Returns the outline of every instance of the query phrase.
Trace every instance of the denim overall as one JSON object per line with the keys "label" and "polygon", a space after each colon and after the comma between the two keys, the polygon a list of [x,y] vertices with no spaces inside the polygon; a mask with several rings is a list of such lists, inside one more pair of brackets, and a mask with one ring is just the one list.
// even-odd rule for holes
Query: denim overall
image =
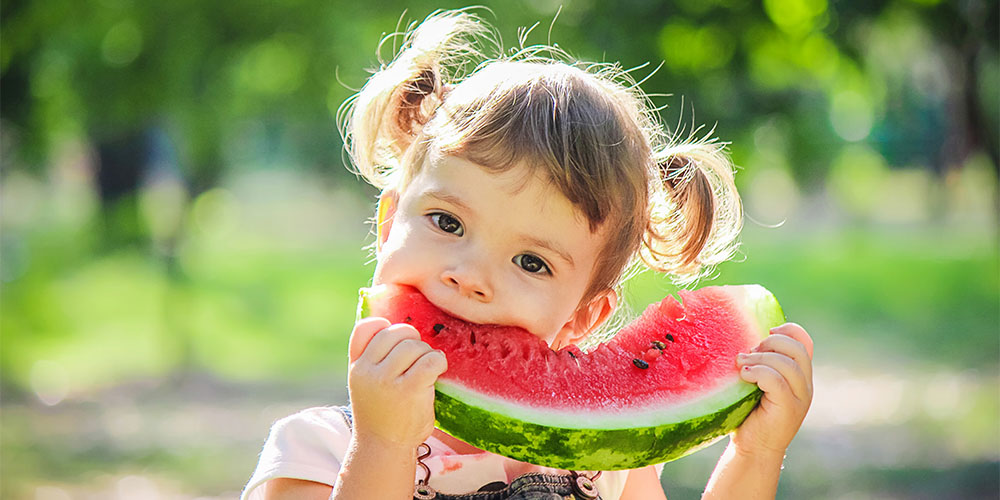
{"label": "denim overall", "polygon": [[[415,484],[413,499],[418,500],[602,500],[592,479],[575,472],[562,475],[542,473],[528,473],[517,477],[509,484],[498,481],[483,486],[477,492],[457,495],[438,493],[426,484],[426,479]],[[343,413],[349,425],[352,425],[352,414],[349,405],[336,408]],[[418,459],[418,464],[429,474],[429,469]],[[429,452],[429,446],[427,452],[419,458],[426,458]]]}

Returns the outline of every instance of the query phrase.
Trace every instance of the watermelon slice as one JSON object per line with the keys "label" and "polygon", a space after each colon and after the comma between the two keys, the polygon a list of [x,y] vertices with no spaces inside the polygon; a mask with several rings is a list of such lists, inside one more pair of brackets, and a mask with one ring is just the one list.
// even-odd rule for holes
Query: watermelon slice
{"label": "watermelon slice", "polygon": [[435,410],[438,428],[477,447],[529,463],[568,470],[608,470],[629,469],[676,459],[711,443],[735,429],[756,405],[762,394],[756,386],[740,380],[735,362],[738,353],[747,352],[767,336],[770,328],[784,322],[783,312],[772,294],[759,285],[708,287],[693,291],[679,291],[681,303],[671,296],[652,306],[609,341],[586,353],[573,346],[554,351],[541,339],[518,327],[472,324],[443,313],[415,289],[396,285],[384,285],[362,290],[359,317],[382,316],[394,323],[409,323],[419,331],[424,341],[447,354],[448,370],[437,380]]}

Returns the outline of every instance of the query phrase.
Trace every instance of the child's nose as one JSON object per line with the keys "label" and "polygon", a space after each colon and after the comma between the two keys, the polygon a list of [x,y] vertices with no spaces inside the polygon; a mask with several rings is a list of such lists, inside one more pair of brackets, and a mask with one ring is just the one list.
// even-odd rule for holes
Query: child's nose
{"label": "child's nose", "polygon": [[492,300],[493,296],[492,288],[484,275],[469,268],[454,268],[445,271],[441,277],[442,281],[448,286],[454,289],[464,296],[483,302],[488,302]]}

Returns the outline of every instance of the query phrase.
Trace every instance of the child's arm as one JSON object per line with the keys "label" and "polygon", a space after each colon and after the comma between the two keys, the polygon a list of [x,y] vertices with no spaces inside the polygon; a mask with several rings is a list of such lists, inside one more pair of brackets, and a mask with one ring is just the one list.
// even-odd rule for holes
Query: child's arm
{"label": "child's arm", "polygon": [[354,420],[354,430],[350,446],[335,487],[333,499],[412,499],[418,446],[430,436],[434,428],[434,382],[448,368],[445,356],[422,341],[416,329],[408,324],[391,325],[385,318],[367,318],[357,323],[350,339],[350,366],[348,380]]}
{"label": "child's arm", "polygon": [[757,384],[765,392],[760,404],[733,434],[730,443],[709,480],[703,499],[774,499],[785,451],[801,425],[810,405],[813,393],[812,378],[812,359],[813,343],[807,332],[797,324],[787,323],[771,330],[771,335],[749,354],[740,356],[739,363],[742,379]]}
{"label": "child's arm", "polygon": [[413,494],[417,448],[433,431],[434,381],[447,369],[445,356],[421,341],[418,333],[412,326],[403,324],[392,325],[383,318],[367,318],[356,323],[350,339],[350,364],[348,380],[354,423],[352,437],[331,496],[329,485],[292,479],[274,479],[267,483],[265,495],[269,500],[299,498],[322,500],[329,498],[340,500],[409,499]]}
{"label": "child's arm", "polygon": [[629,471],[623,491],[620,500],[666,500],[659,477],[654,466],[648,466],[643,468]]}

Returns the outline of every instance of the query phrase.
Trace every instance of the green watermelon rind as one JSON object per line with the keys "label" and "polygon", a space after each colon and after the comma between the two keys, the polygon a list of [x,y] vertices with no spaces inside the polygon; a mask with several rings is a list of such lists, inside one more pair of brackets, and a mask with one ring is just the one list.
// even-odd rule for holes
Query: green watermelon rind
{"label": "green watermelon rind", "polygon": [[786,317],[779,303],[772,293],[760,285],[729,285],[720,287],[728,291],[734,296],[742,295],[742,300],[746,308],[753,313],[758,325],[761,338],[766,338],[769,334],[769,330],[786,322]]}
{"label": "green watermelon rind", "polygon": [[[485,450],[537,465],[570,470],[612,470],[631,469],[678,459],[713,443],[736,429],[756,406],[763,394],[756,385],[744,382],[735,374],[731,379],[722,381],[714,390],[695,399],[666,410],[653,412],[634,409],[616,414],[595,409],[584,417],[577,412],[536,411],[529,407],[508,403],[465,389],[453,381],[439,380],[436,384],[435,414],[437,427],[457,438]],[[750,316],[750,324],[757,326],[757,334],[765,339],[771,328],[785,322],[785,316],[775,297],[761,285],[721,286]],[[371,315],[370,301],[376,300],[381,291],[377,289],[362,289],[357,318]]]}
{"label": "green watermelon rind", "polygon": [[376,299],[383,291],[386,287],[375,287],[371,288],[363,288],[359,289],[359,301],[357,307],[355,321],[358,321],[371,315],[371,301]]}
{"label": "green watermelon rind", "polygon": [[655,427],[665,422],[679,422],[699,418],[710,412],[727,408],[735,401],[742,400],[757,390],[757,386],[744,382],[735,373],[731,378],[719,381],[719,386],[714,392],[706,391],[689,401],[673,403],[667,408],[652,405],[646,408],[631,407],[625,412],[618,410],[605,411],[600,408],[588,409],[585,416],[577,409],[562,411],[545,408],[540,409],[508,403],[470,389],[451,379],[439,379],[436,385],[437,392],[489,413],[502,414],[513,419],[543,426],[549,426],[571,430],[617,430],[630,428]]}
{"label": "green watermelon rind", "polygon": [[613,470],[632,469],[678,459],[713,443],[735,429],[756,406],[762,395],[760,389],[755,389],[731,405],[709,414],[690,419],[653,426],[606,429],[561,428],[528,422],[479,408],[452,397],[439,388],[436,392],[435,410],[437,425],[440,429],[481,449],[537,465],[568,470]]}

